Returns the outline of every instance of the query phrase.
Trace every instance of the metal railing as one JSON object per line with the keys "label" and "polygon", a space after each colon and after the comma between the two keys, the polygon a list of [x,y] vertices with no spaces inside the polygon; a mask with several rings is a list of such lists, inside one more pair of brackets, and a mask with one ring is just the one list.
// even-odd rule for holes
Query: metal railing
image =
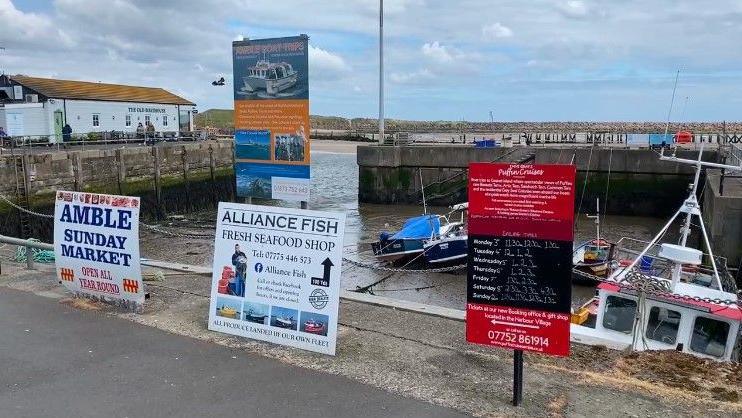
{"label": "metal railing", "polygon": [[0,235],[0,243],[5,243],[25,247],[27,256],[26,257],[26,263],[27,269],[34,269],[34,258],[32,254],[32,249],[37,249],[41,250],[54,251],[54,245],[37,241],[30,240],[26,240],[18,238]]}
{"label": "metal railing", "polygon": [[742,143],[729,143],[730,146],[729,155],[731,159],[730,163],[736,165],[742,166]]}
{"label": "metal railing", "polygon": [[169,131],[142,133],[117,131],[94,132],[87,134],[75,134],[65,142],[60,135],[39,135],[7,136],[0,138],[0,154],[4,149],[28,149],[36,147],[65,147],[78,146],[84,148],[88,146],[118,144],[149,145],[159,142],[174,142],[208,140],[212,138],[207,131]]}

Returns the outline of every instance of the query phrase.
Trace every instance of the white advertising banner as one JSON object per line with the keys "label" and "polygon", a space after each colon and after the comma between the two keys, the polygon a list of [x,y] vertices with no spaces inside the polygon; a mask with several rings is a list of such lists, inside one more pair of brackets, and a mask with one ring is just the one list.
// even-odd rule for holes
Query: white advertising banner
{"label": "white advertising banner", "polygon": [[139,213],[140,201],[138,197],[133,197],[75,192],[57,191],[55,203],[54,239],[57,276],[66,288],[77,293],[82,293],[105,300],[119,300],[133,303],[137,306],[141,306],[145,299],[140,263],[139,240]]}
{"label": "white advertising banner", "polygon": [[208,329],[332,355],[335,354],[344,230],[346,214],[220,202],[216,230],[212,285]]}

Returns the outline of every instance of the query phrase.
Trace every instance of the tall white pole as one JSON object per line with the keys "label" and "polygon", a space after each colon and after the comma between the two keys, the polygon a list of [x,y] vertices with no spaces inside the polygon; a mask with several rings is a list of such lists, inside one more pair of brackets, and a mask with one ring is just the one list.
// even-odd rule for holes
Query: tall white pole
{"label": "tall white pole", "polygon": [[384,66],[383,43],[383,0],[380,0],[379,23],[379,123],[379,144],[384,144]]}

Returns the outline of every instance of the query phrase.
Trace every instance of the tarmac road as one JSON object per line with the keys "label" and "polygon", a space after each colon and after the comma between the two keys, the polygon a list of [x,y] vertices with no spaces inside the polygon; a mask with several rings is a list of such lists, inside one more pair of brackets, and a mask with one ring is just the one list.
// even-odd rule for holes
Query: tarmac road
{"label": "tarmac road", "polygon": [[82,311],[60,304],[56,300],[0,287],[0,417],[17,417],[323,417],[464,417],[463,413],[394,395],[346,378],[287,365],[275,360],[214,344],[168,333],[94,311]]}

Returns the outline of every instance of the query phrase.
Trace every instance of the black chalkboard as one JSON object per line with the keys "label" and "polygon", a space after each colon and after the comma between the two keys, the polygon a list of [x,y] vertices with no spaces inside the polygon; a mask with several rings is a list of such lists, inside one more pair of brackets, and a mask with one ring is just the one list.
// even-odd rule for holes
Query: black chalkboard
{"label": "black chalkboard", "polygon": [[469,252],[468,259],[467,302],[474,303],[524,308],[553,312],[569,313],[571,306],[571,276],[573,245],[572,241],[563,241],[486,236],[470,234],[468,238]]}

